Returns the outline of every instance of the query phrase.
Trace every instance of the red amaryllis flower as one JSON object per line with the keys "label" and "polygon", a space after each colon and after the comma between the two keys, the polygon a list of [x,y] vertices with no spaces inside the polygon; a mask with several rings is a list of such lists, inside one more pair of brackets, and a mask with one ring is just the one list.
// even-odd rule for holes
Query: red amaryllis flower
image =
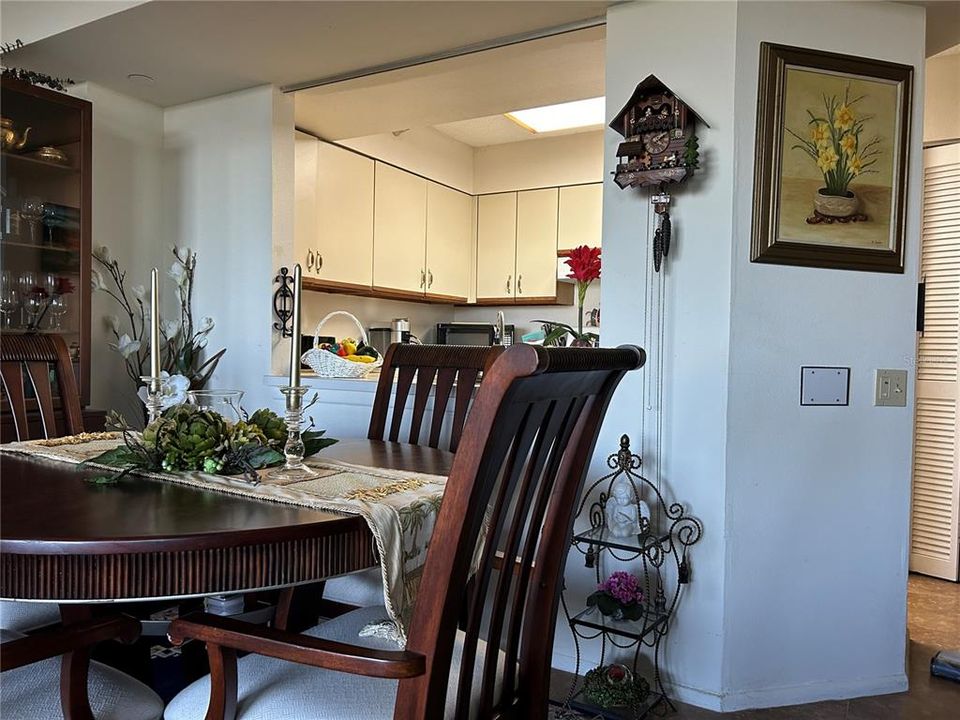
{"label": "red amaryllis flower", "polygon": [[72,293],[75,289],[74,283],[68,278],[60,275],[56,280],[56,285],[54,294],[63,295]]}
{"label": "red amaryllis flower", "polygon": [[601,272],[601,249],[583,245],[571,250],[565,261],[571,271],[567,276],[581,283],[589,283],[600,278]]}

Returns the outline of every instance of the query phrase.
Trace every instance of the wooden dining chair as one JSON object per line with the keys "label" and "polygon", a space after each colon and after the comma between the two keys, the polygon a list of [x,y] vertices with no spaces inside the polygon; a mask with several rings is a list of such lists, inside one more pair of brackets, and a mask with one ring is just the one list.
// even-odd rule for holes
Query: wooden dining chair
{"label": "wooden dining chair", "polygon": [[[455,452],[462,438],[463,429],[478,381],[504,350],[503,346],[475,346],[419,345],[395,343],[386,352],[377,387],[367,437],[373,440],[389,440],[440,447]],[[295,604],[301,607],[318,607],[324,616],[331,617],[358,607],[380,602],[383,594],[380,569],[375,567],[314,586],[293,591],[291,597],[281,596],[281,603]],[[405,415],[409,415],[409,427],[404,426]],[[427,412],[432,395],[432,408]]]}
{"label": "wooden dining chair", "polygon": [[[44,438],[83,433],[82,412],[79,393],[68,349],[62,337],[54,334],[4,334],[0,343],[0,378],[3,390],[14,424],[17,440],[28,440],[40,435]],[[31,427],[28,406],[35,405],[39,413],[39,424]],[[51,368],[56,384],[56,393],[51,378]]]}
{"label": "wooden dining chair", "polygon": [[[26,440],[38,435],[48,439],[63,435],[83,432],[80,398],[67,346],[60,335],[39,334],[27,335],[4,334],[0,340],[0,384],[6,404],[4,410],[11,413],[17,440]],[[58,606],[51,604],[5,602],[0,602],[0,628],[18,633],[58,622],[60,618]],[[39,414],[39,422],[30,422],[27,405],[35,403]],[[51,366],[56,380],[56,395],[51,380]],[[61,409],[59,428],[56,399]]]}
{"label": "wooden dining chair", "polygon": [[[478,391],[455,458],[429,547],[405,648],[400,650],[388,640],[357,636],[362,626],[386,616],[384,608],[365,608],[331,620],[301,635],[199,613],[172,622],[169,635],[174,644],[193,638],[206,642],[213,674],[189,686],[168,705],[165,720],[196,720],[206,711],[206,720],[257,720],[276,717],[345,720],[349,718],[411,720],[515,718],[537,720],[546,716],[553,641],[562,575],[572,534],[573,514],[609,401],[624,374],[644,364],[644,351],[631,345],[615,349],[549,348],[519,345],[508,348],[493,364]],[[495,572],[498,551],[518,561],[517,572]],[[458,617],[470,605],[483,611],[470,613],[465,629],[458,630]],[[490,618],[486,638],[481,638],[481,616]],[[482,539],[479,563],[472,561]],[[238,661],[237,651],[251,653]]]}
{"label": "wooden dining chair", "polygon": [[[396,441],[427,445],[434,448],[440,447],[448,407],[453,394],[453,416],[449,424],[449,439],[445,448],[455,453],[462,437],[464,425],[477,382],[503,351],[503,346],[482,346],[415,345],[395,343],[388,348],[380,374],[368,431],[367,439]],[[414,392],[408,432],[401,440],[401,432],[412,388]],[[431,393],[433,398],[428,434],[424,438],[423,423]],[[388,414],[390,419],[389,432],[387,428]],[[391,395],[393,400],[391,413]]]}

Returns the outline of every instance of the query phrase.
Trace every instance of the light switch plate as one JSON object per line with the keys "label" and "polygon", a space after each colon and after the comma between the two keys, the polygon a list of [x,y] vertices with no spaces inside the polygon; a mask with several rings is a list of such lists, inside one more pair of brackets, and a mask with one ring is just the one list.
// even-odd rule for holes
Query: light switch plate
{"label": "light switch plate", "polygon": [[884,406],[905,407],[907,403],[907,370],[877,369],[876,376],[875,406]]}
{"label": "light switch plate", "polygon": [[849,404],[849,391],[850,367],[833,367],[805,366],[801,367],[800,402],[801,406],[845,406]]}

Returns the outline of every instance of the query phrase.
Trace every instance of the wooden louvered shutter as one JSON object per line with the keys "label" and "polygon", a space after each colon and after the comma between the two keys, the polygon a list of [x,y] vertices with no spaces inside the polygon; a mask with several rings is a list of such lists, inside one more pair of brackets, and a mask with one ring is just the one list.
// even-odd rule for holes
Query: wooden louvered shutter
{"label": "wooden louvered shutter", "polygon": [[960,564],[960,435],[958,430],[958,404],[960,397],[958,362],[960,335],[960,144],[925,149],[923,216],[921,248],[921,275],[925,282],[925,327],[918,344],[910,570],[956,581]]}

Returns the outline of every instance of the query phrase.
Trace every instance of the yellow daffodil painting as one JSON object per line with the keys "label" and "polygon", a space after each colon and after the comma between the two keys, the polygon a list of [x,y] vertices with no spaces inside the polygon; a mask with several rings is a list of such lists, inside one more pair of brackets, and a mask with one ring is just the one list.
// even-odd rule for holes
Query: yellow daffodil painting
{"label": "yellow daffodil painting", "polygon": [[849,184],[856,178],[864,174],[874,172],[871,168],[876,164],[882,152],[880,138],[874,135],[870,140],[864,140],[864,130],[874,117],[858,114],[856,107],[866,96],[851,97],[849,83],[843,96],[822,94],[823,108],[807,109],[809,129],[805,135],[788,128],[787,132],[799,142],[792,147],[810,156],[824,176],[824,187],[821,192],[825,195],[839,197],[850,197]]}
{"label": "yellow daffodil painting", "polygon": [[846,55],[764,42],[761,47],[756,143],[751,260],[804,266],[903,272],[906,186],[911,127],[913,67]]}

